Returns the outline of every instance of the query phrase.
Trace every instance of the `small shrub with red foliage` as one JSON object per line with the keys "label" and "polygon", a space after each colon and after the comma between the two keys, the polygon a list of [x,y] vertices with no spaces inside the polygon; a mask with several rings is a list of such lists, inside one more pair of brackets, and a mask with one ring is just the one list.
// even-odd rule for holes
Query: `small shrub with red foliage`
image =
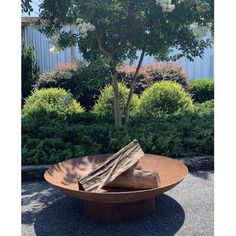
{"label": "small shrub with red foliage", "polygon": [[183,66],[173,63],[168,63],[164,64],[154,64],[147,67],[147,73],[148,73],[150,78],[155,82],[157,81],[166,80],[176,82],[182,85],[185,89],[188,88],[188,75],[186,71],[181,67]]}
{"label": "small shrub with red foliage", "polygon": [[[163,80],[173,81],[178,83],[182,85],[183,88],[187,89],[188,87],[188,76],[186,71],[179,65],[175,63],[170,63],[160,64],[156,63],[151,65],[141,67],[135,83],[134,92],[137,94],[141,94],[145,89],[149,87],[155,82],[159,82]],[[118,73],[118,80],[121,82],[125,83],[128,88],[130,88],[132,77],[134,75],[136,68],[135,66],[124,65],[117,67]]]}
{"label": "small shrub with red foliage", "polygon": [[[146,67],[141,67],[135,83],[134,89],[134,93],[139,94],[140,94],[147,88],[152,84],[152,80],[150,79],[146,69]],[[133,74],[134,75],[136,68],[136,66],[122,65],[117,68],[118,74],[118,80],[119,82],[123,82],[128,88],[130,88],[132,79]]]}

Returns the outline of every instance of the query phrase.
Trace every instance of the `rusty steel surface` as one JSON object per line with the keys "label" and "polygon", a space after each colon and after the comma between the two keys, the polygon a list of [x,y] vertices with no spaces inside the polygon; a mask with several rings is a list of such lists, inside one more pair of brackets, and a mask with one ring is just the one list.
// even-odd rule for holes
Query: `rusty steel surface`
{"label": "rusty steel surface", "polygon": [[94,166],[105,160],[110,154],[100,155],[88,156],[67,160],[53,165],[44,172],[44,177],[49,183],[69,196],[82,199],[84,202],[84,211],[86,215],[97,220],[108,222],[119,222],[136,219],[150,214],[154,209],[155,205],[154,203],[155,197],[172,188],[182,181],[188,172],[187,167],[179,161],[169,158],[150,154],[146,154],[138,163],[138,168],[158,173],[160,178],[161,183],[159,187],[157,188],[142,190],[124,190],[104,187],[97,192],[91,192],[79,190],[77,179],[93,170]]}
{"label": "rusty steel surface", "polygon": [[151,154],[147,154],[139,161],[139,167],[144,170],[148,170],[153,172],[157,172],[160,176],[161,184],[158,188],[143,190],[138,190],[132,191],[128,190],[110,189],[103,188],[98,192],[86,192],[78,189],[77,177],[83,176],[91,171],[95,165],[105,160],[110,154],[100,155],[88,156],[67,160],[53,165],[45,171],[44,177],[49,183],[69,196],[79,198],[86,201],[101,203],[122,203],[140,201],[153,198],[158,195],[172,188],[180,182],[181,182],[188,172],[187,167],[181,162],[171,158]]}
{"label": "rusty steel surface", "polygon": [[95,203],[97,202],[84,201],[84,212],[87,216],[96,220],[104,221],[110,223],[127,221],[137,219],[146,216],[150,214],[154,211],[155,207],[155,198],[150,198],[152,199],[146,199],[146,200],[130,202],[122,203],[116,204],[118,203]]}

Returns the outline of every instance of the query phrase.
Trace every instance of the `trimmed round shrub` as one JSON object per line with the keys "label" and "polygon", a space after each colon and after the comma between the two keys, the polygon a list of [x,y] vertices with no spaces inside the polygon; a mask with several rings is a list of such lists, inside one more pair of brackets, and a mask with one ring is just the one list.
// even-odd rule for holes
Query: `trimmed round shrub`
{"label": "trimmed round shrub", "polygon": [[84,108],[74,99],[73,99],[72,95],[65,90],[60,88],[48,88],[50,89],[45,89],[35,90],[32,94],[32,95],[27,98],[25,104],[23,108],[22,114],[23,118],[26,117],[33,116],[34,114],[38,114],[38,112],[55,113],[59,115],[65,116],[71,114],[84,112]]}
{"label": "trimmed round shrub", "polygon": [[210,78],[206,78],[204,79],[198,79],[190,81],[189,86],[189,92],[192,96],[194,102],[196,102],[201,103],[209,100],[214,99],[214,80]]}
{"label": "trimmed round shrub", "polygon": [[[113,88],[111,85],[107,85],[104,89],[101,90],[101,93],[98,100],[95,105],[92,112],[100,116],[113,116],[114,114],[114,97]],[[129,89],[122,83],[118,84],[120,94],[121,114],[123,118],[125,115],[125,108],[129,93]],[[130,109],[130,116],[133,116],[137,106],[138,106],[139,99],[137,95],[134,94],[132,98]]]}
{"label": "trimmed round shrub", "polygon": [[192,110],[193,106],[192,101],[190,95],[186,92],[182,86],[177,83],[168,81],[162,81],[152,85],[151,87],[145,90],[141,96],[138,110],[136,114],[146,117],[151,117],[155,118],[164,115],[176,114],[180,114],[186,111]]}

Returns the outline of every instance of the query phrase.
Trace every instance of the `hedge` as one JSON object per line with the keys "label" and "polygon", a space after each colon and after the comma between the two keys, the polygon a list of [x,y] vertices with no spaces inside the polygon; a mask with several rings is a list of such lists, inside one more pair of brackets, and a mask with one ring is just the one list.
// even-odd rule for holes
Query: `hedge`
{"label": "hedge", "polygon": [[[109,117],[98,117],[93,114],[74,114],[63,119],[53,112],[32,117],[26,117],[22,119],[22,164],[25,165],[51,164],[71,158],[87,155],[116,152],[123,146],[135,138],[138,139],[142,147],[145,152],[173,157],[185,157],[199,155],[214,155],[214,130],[213,109],[207,108],[205,113],[203,104],[201,107],[185,114],[165,117],[161,117],[154,119],[140,119],[140,117],[133,118],[128,126],[117,129],[113,124],[113,120]],[[202,111],[198,113],[199,109]]]}
{"label": "hedge", "polygon": [[214,99],[214,80],[210,78],[206,78],[202,79],[198,79],[190,81],[189,85],[189,89],[188,91],[192,96],[194,102],[198,103],[202,103],[206,101]]}

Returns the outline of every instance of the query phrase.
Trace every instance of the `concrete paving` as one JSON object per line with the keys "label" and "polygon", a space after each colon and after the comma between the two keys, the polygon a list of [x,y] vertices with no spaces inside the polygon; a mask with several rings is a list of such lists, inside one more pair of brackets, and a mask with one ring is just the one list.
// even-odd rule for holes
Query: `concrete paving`
{"label": "concrete paving", "polygon": [[140,236],[170,236],[174,235],[183,236],[209,236],[214,235],[214,173],[205,171],[191,172],[181,183],[171,190],[156,198],[156,208],[152,215],[138,220],[122,223],[109,224],[100,222],[87,218],[83,213],[83,206],[81,200],[70,198],[54,188],[46,182],[28,182],[22,184],[22,235],[25,236],[37,235],[41,236],[67,236],[71,235],[76,236],[107,236]]}

